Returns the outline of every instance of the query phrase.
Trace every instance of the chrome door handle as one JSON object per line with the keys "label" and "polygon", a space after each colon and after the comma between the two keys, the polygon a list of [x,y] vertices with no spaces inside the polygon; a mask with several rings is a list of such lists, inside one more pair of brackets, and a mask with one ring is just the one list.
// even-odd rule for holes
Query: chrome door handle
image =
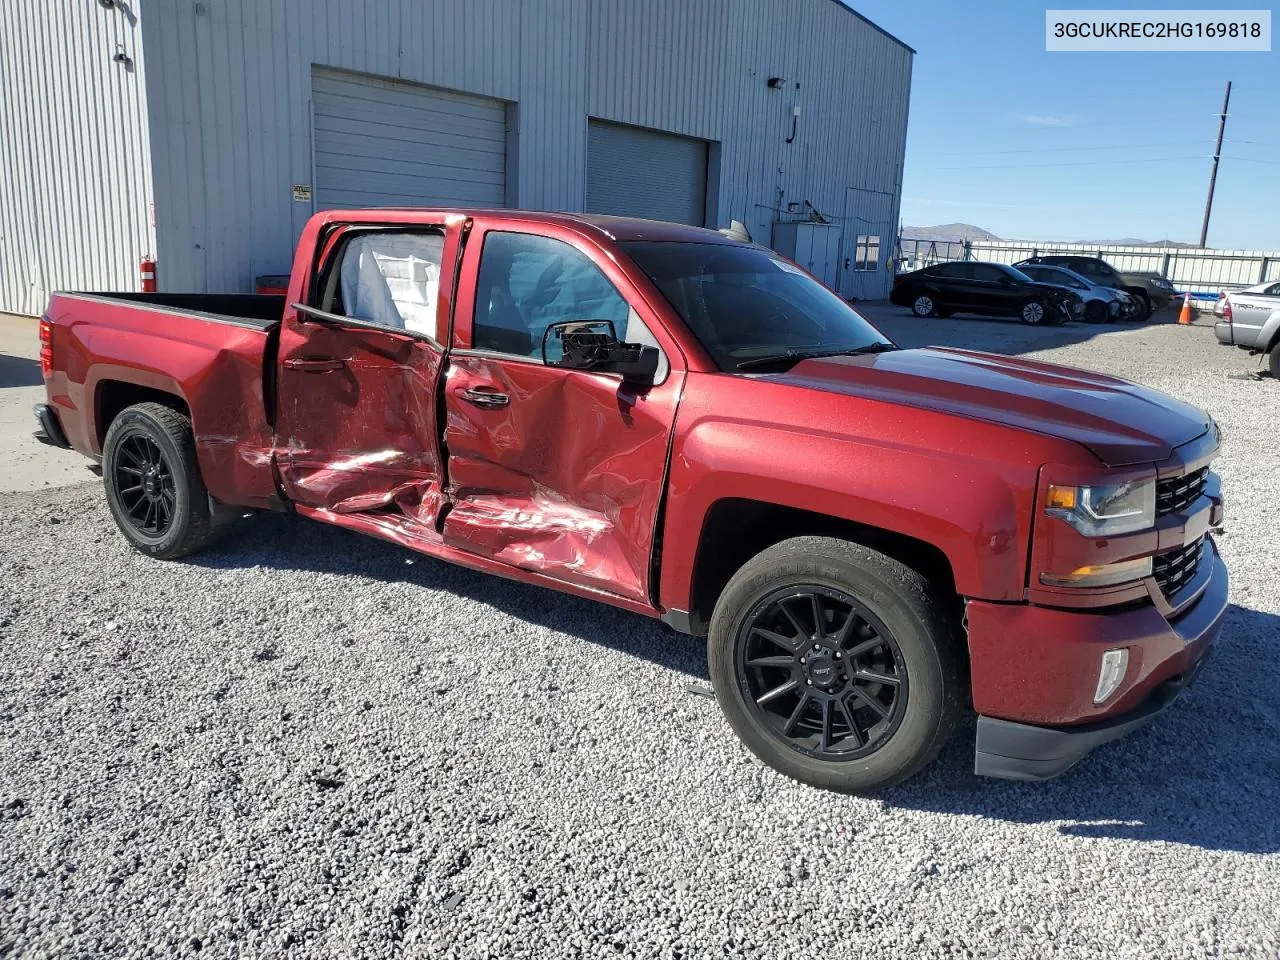
{"label": "chrome door handle", "polygon": [[467,388],[462,395],[464,399],[477,406],[490,409],[508,406],[509,400],[508,395],[496,391],[491,388]]}

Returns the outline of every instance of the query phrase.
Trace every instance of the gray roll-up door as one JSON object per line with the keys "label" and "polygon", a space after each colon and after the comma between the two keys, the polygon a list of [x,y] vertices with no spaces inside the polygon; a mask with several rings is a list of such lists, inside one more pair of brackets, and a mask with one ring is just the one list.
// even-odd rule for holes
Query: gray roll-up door
{"label": "gray roll-up door", "polygon": [[705,224],[707,177],[707,142],[647,129],[626,126],[589,119],[588,131],[586,211],[677,222],[700,226]]}
{"label": "gray roll-up door", "polygon": [[364,75],[315,70],[312,77],[315,172],[315,204],[317,209],[380,206],[459,206],[502,207],[505,203],[506,110],[503,102]]}

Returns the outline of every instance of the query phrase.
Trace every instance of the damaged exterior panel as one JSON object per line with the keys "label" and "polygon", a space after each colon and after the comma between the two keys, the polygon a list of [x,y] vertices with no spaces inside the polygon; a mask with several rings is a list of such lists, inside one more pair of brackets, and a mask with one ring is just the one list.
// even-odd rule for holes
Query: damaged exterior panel
{"label": "damaged exterior panel", "polygon": [[275,322],[186,310],[182,324],[169,323],[173,309],[147,306],[114,295],[58,294],[51,302],[48,319],[59,328],[53,344],[55,359],[49,387],[52,404],[65,411],[78,412],[79,416],[60,416],[75,434],[68,437],[74,447],[100,457],[109,417],[131,398],[164,395],[177,398],[191,414],[199,465],[209,493],[218,501],[268,509],[279,505],[272,464],[273,437],[264,396],[263,361]]}
{"label": "damaged exterior panel", "polygon": [[[666,453],[684,373],[672,374],[664,384],[640,393],[621,387],[615,378],[454,352],[445,387],[447,410],[445,440],[449,453],[450,499],[453,505],[443,527],[445,541],[458,548],[561,579],[636,599],[646,599],[653,531],[664,487]],[[465,398],[479,386],[510,397],[508,404],[497,408],[474,405]]]}

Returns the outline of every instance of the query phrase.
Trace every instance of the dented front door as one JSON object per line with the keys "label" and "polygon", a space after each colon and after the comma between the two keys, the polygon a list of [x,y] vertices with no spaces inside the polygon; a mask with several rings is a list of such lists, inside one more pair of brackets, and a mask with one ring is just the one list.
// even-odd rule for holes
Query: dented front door
{"label": "dented front door", "polygon": [[436,394],[443,363],[448,311],[456,242],[441,223],[439,229],[344,228],[345,235],[327,241],[331,262],[317,272],[305,311],[287,308],[281,334],[277,373],[276,461],[285,493],[297,504],[341,514],[389,510],[426,532],[433,530],[441,508],[442,474]]}
{"label": "dented front door", "polygon": [[541,360],[541,331],[558,319],[610,319],[621,337],[653,343],[651,318],[646,325],[644,304],[611,263],[571,240],[519,235],[518,231],[480,230],[469,240],[444,392],[450,505],[442,530],[446,544],[558,579],[637,600],[649,600],[649,572],[669,445],[683,375],[665,350],[659,385],[635,389],[617,377],[545,366]]}

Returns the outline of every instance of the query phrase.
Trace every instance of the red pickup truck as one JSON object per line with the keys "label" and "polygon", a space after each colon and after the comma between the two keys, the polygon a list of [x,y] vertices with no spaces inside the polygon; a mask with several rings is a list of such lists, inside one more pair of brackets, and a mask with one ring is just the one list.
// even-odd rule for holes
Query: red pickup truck
{"label": "red pickup truck", "polygon": [[976,772],[1032,780],[1059,774],[1095,747],[1149,720],[1194,677],[1218,633],[1227,607],[1227,574],[1209,532],[1221,519],[1217,426],[1204,412],[1130,382],[1048,364],[952,349],[901,349],[807,273],[767,249],[711,231],[654,222],[568,214],[397,209],[318,213],[302,233],[286,297],[58,293],[40,327],[48,403],[36,408],[44,440],[99,458],[111,512],[136,549],[167,560],[204,547],[246,508],[288,511],[372,535],[440,559],[613,604],[708,638],[710,677],[729,724],[764,762],[805,783],[850,792],[874,791],[913,775],[936,755],[968,704],[977,712]]}

